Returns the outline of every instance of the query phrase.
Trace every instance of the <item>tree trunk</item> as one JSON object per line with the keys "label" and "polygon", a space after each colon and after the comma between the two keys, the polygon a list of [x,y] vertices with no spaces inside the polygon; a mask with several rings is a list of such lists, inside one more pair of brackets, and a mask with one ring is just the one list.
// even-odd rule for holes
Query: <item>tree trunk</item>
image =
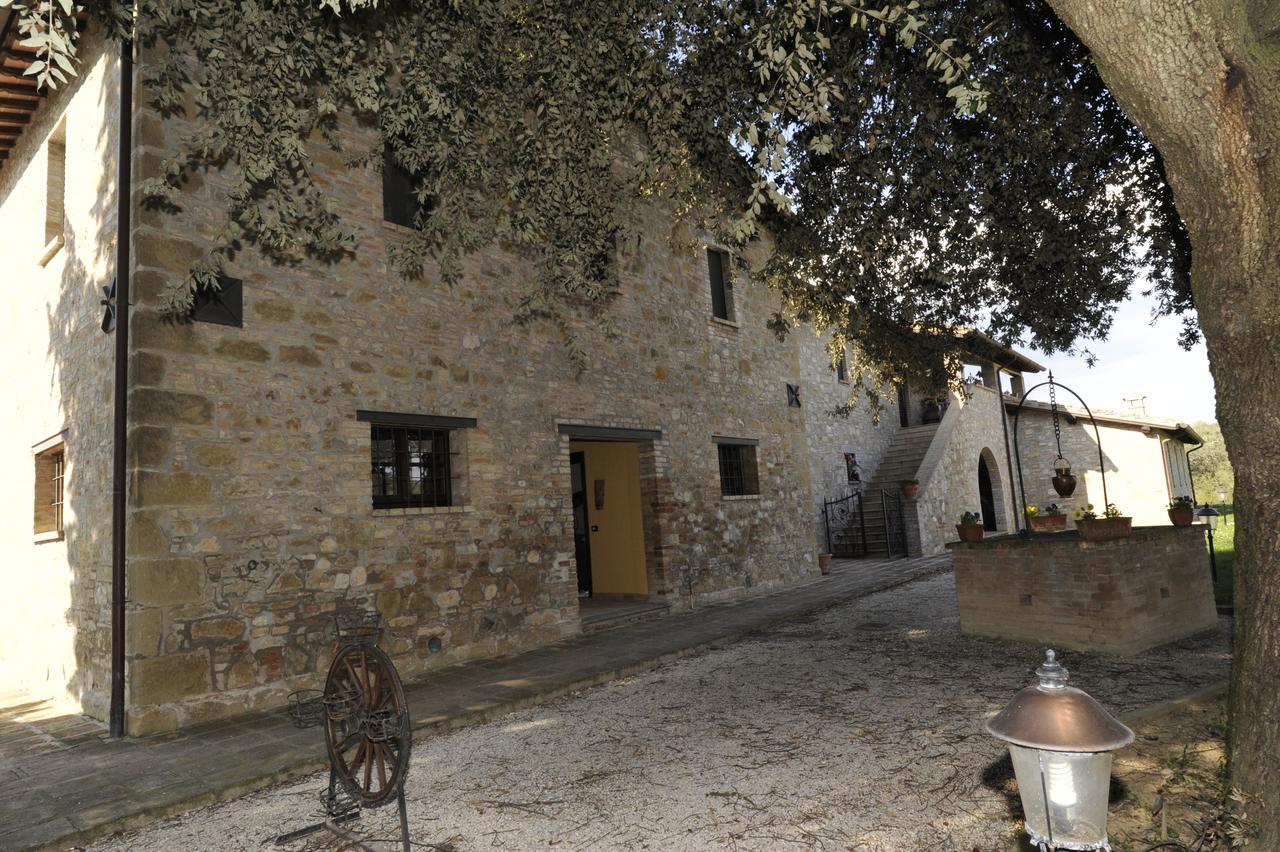
{"label": "tree trunk", "polygon": [[1192,286],[1217,390],[1217,414],[1236,476],[1235,641],[1231,696],[1230,782],[1253,799],[1247,809],[1258,849],[1280,849],[1280,562],[1280,4],[1260,0],[1051,0],[1050,5],[1085,43],[1117,100],[1162,153],[1178,208],[1189,229],[1193,250]]}

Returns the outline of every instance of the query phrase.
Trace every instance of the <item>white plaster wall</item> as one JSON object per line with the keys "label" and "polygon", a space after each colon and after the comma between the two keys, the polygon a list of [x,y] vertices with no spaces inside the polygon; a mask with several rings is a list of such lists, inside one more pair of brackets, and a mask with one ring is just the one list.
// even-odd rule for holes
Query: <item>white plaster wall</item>
{"label": "white plaster wall", "polygon": [[[4,270],[6,309],[0,313],[0,356],[6,368],[0,376],[0,435],[0,494],[6,511],[0,515],[0,581],[7,593],[0,597],[0,693],[23,692],[56,699],[100,716],[105,707],[110,561],[110,482],[112,337],[100,332],[100,289],[113,274],[115,222],[115,153],[117,145],[118,62],[87,37],[78,77],[69,88],[53,94],[38,110],[0,172],[0,269]],[[33,444],[66,430],[65,541],[33,543],[34,479]],[[48,138],[66,118],[65,244],[43,268]]]}

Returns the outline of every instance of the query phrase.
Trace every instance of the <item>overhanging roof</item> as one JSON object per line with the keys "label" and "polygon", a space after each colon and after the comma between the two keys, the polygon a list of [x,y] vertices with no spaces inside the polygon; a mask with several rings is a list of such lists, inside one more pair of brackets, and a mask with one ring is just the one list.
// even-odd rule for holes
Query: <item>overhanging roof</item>
{"label": "overhanging roof", "polygon": [[37,58],[36,52],[19,44],[21,37],[17,29],[17,13],[10,8],[5,14],[0,27],[0,169],[5,164],[34,113],[42,101],[43,93],[39,90],[34,76],[24,76],[24,72]]}
{"label": "overhanging roof", "polygon": [[1023,373],[1045,372],[1046,368],[1029,357],[1000,342],[979,330],[961,327],[954,330],[955,334],[965,342],[966,348],[974,354],[989,358],[1000,366],[1017,370]]}

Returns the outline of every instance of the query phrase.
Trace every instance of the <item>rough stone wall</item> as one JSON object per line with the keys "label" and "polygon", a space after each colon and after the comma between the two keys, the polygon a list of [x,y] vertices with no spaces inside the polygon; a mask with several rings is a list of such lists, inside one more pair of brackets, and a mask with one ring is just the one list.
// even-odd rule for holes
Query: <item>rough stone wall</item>
{"label": "rough stone wall", "polygon": [[[113,276],[116,202],[114,185],[118,110],[118,64],[91,35],[84,38],[78,76],[39,108],[0,171],[0,262],[6,274],[6,308],[0,315],[0,356],[6,365],[0,431],[7,437],[0,449],[0,480],[6,512],[0,520],[0,579],[7,591],[0,598],[0,691],[21,691],[62,700],[100,718],[105,718],[109,681],[110,523],[113,336],[101,333],[101,289]],[[35,469],[32,446],[66,430],[65,539],[33,543]],[[65,125],[64,242],[42,267],[41,261],[54,247],[46,242],[46,197],[49,139]]]}
{"label": "rough stone wall", "polygon": [[[1091,502],[1100,514],[1105,505],[1099,464],[1098,443],[1091,423],[1083,418],[1072,424],[1060,417],[1063,455],[1070,461],[1078,479],[1076,491],[1070,498],[1060,498],[1052,487],[1053,463],[1057,454],[1051,418],[1048,412],[1024,409],[1018,428],[1018,439],[1028,503],[1042,507],[1055,502],[1067,509],[1069,529],[1075,512]],[[1142,432],[1141,428],[1099,424],[1108,497],[1124,514],[1132,516],[1136,525],[1168,525],[1167,507],[1170,499],[1161,431]]]}
{"label": "rough stone wall", "polygon": [[[844,453],[856,453],[861,469],[862,483],[870,481],[899,428],[894,400],[888,400],[878,423],[870,402],[860,398],[848,416],[833,415],[836,408],[849,402],[852,384],[839,381],[826,347],[830,335],[820,335],[804,326],[793,332],[801,373],[801,397],[810,456],[810,476],[813,483],[813,514],[816,544],[820,551],[827,547],[823,517],[823,501],[850,495]],[[852,352],[848,360],[851,375],[857,364],[857,353]]]}
{"label": "rough stone wall", "polygon": [[[654,597],[682,607],[816,575],[804,411],[787,407],[786,383],[799,381],[794,346],[779,343],[764,326],[777,300],[735,269],[736,324],[712,320],[705,252],[669,243],[670,220],[657,211],[639,249],[620,255],[622,285],[612,309],[616,336],[584,322],[574,329],[590,363],[578,377],[554,328],[510,321],[528,265],[496,246],[469,259],[460,284],[444,287],[430,268],[421,281],[404,282],[389,265],[386,252],[402,234],[382,223],[380,177],[327,156],[325,173],[359,238],[358,256],[349,263],[281,268],[246,250],[227,271],[244,281],[245,327],[167,324],[154,312],[161,287],[185,274],[218,217],[219,175],[193,180],[176,218],[139,210],[131,429],[135,488],[131,525],[130,716],[135,734],[280,704],[288,691],[321,681],[331,652],[327,614],[341,603],[376,604],[389,619],[391,652],[406,676],[449,661],[507,652],[554,640],[578,629],[569,484],[568,440],[557,428],[568,423],[661,431],[661,438],[641,447],[641,491],[652,498],[644,518]],[[477,418],[463,436],[464,505],[438,510],[372,510],[369,478],[370,426],[355,419],[361,409]],[[734,499],[721,497],[714,434],[758,439],[760,495]],[[137,135],[148,170],[189,127],[143,114]],[[427,650],[433,636],[444,643],[439,654]]]}
{"label": "rough stone wall", "polygon": [[1011,479],[1005,451],[1002,401],[998,391],[981,385],[970,385],[967,400],[953,395],[942,424],[921,467],[919,495],[913,507],[917,520],[921,551],[926,554],[942,553],[947,542],[956,540],[955,526],[964,511],[980,511],[978,470],[979,458],[985,455],[991,475],[996,504],[998,533],[1014,529]]}
{"label": "rough stone wall", "polygon": [[954,556],[956,587],[963,632],[1104,653],[1133,654],[1217,627],[1217,617],[1202,529],[1165,526],[1136,528],[1128,538],[1102,542],[1086,542],[1072,535],[1026,540],[1011,536],[977,544],[949,543]]}

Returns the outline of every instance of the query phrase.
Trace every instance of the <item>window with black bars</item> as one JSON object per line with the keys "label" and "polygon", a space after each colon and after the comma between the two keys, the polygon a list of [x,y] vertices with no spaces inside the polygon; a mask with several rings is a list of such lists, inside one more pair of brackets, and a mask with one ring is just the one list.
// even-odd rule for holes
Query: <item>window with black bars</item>
{"label": "window with black bars", "polygon": [[447,429],[377,424],[371,424],[371,439],[372,500],[375,508],[443,507],[453,505],[451,445],[451,430]]}
{"label": "window with black bars", "polygon": [[836,364],[836,375],[839,382],[848,382],[848,367],[846,355],[842,353],[839,358]]}
{"label": "window with black bars", "polygon": [[721,491],[723,496],[735,496],[759,494],[755,446],[719,443],[718,447]]}

